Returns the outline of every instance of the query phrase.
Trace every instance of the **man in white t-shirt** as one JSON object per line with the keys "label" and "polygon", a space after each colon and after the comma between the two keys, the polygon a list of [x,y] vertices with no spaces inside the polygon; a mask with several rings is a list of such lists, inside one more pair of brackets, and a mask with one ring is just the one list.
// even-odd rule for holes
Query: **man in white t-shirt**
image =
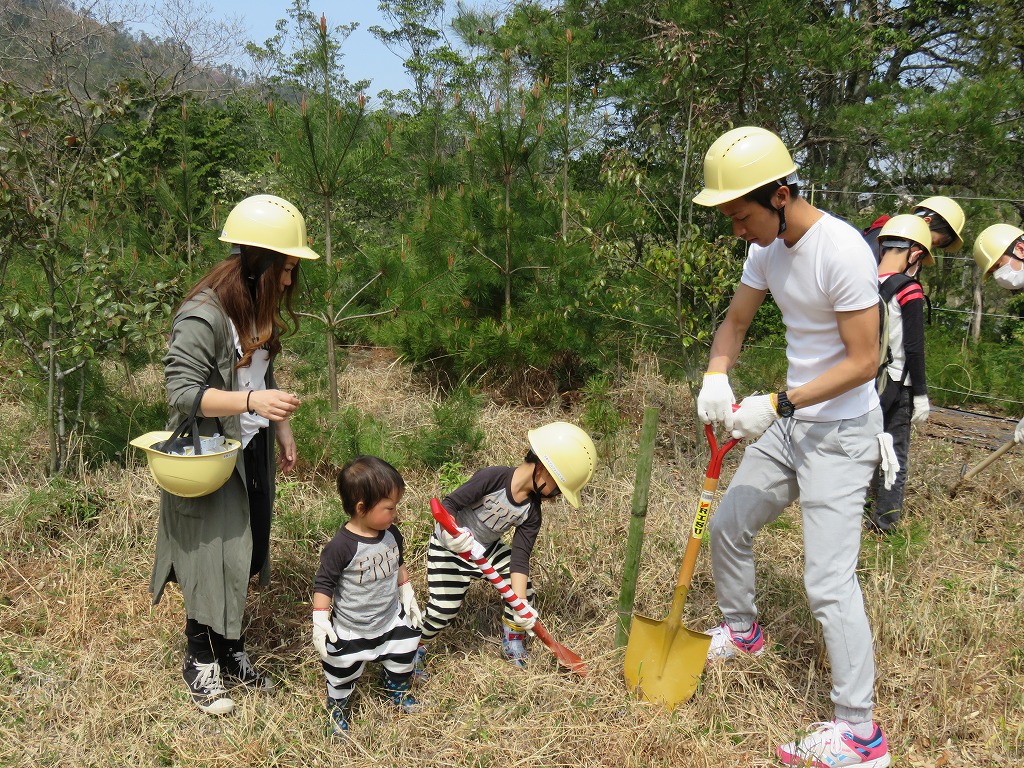
{"label": "man in white t-shirt", "polygon": [[[890,764],[886,738],[873,719],[874,668],[872,638],[856,573],[865,493],[879,461],[882,418],[874,385],[879,350],[878,288],[875,262],[859,231],[801,199],[794,161],[778,136],[761,128],[745,127],[727,132],[712,145],[705,158],[705,187],[693,201],[717,209],[732,221],[734,234],[751,244],[741,278],[724,321],[715,334],[697,408],[704,423],[721,422],[737,438],[752,439],[710,525],[711,554],[718,602],[726,621],[711,631],[709,661],[764,651],[755,598],[754,535],[800,498],[804,538],[804,582],[813,616],[820,622],[832,669],[834,719],[800,731],[803,736],[775,750],[784,764],[795,765],[857,765],[883,768]],[[788,373],[784,392],[746,397],[736,411],[727,372],[735,364],[752,319],[770,290],[786,326]]]}

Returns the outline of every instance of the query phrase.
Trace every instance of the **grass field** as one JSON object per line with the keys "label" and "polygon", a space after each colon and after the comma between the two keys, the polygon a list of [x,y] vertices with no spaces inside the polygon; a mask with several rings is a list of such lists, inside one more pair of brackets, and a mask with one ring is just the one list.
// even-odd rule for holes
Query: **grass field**
{"label": "grass field", "polygon": [[[274,531],[272,585],[252,592],[247,635],[256,664],[278,680],[274,693],[241,697],[235,715],[216,719],[199,713],[181,683],[183,609],[176,587],[153,609],[147,591],[156,525],[157,493],[144,464],[95,471],[78,482],[42,480],[36,462],[0,463],[0,765],[7,766],[532,766],[775,766],[774,747],[811,722],[831,717],[830,676],[820,633],[802,595],[800,513],[792,509],[759,537],[759,605],[771,648],[762,657],[708,669],[694,699],[672,712],[634,699],[622,683],[623,649],[612,647],[641,418],[644,406],[658,406],[662,414],[635,610],[650,617],[664,618],[707,461],[686,387],[666,383],[653,369],[640,369],[610,393],[626,426],[599,447],[605,457],[577,512],[559,500],[549,505],[533,562],[539,612],[555,638],[584,657],[591,671],[585,680],[559,671],[551,655],[535,641],[528,671],[515,670],[499,659],[497,594],[484,582],[473,588],[460,618],[432,645],[431,678],[416,689],[424,711],[404,716],[383,701],[373,664],[360,682],[349,740],[335,741],[324,737],[322,675],[309,639],[311,583],[320,548],[342,520],[329,472],[307,465],[281,483]],[[981,459],[980,451],[918,436],[913,446],[913,474],[903,530],[887,540],[864,534],[860,573],[876,643],[876,718],[887,731],[895,766],[1008,766],[1024,764],[1024,518],[1021,505],[1024,450],[1012,451],[952,499],[949,490],[964,462]],[[434,398],[406,369],[385,360],[345,370],[342,400],[402,430],[427,419]],[[558,418],[579,420],[578,406],[555,401],[542,409],[490,404],[480,414],[487,445],[463,469],[520,461],[528,428]],[[428,499],[441,491],[437,474],[409,473],[402,508],[407,560],[422,605],[426,601],[424,559],[430,524]],[[684,615],[685,625],[701,630],[719,621],[706,549],[701,555]],[[22,429],[29,414],[6,398],[5,428]],[[740,456],[729,456],[721,478],[724,490]]]}

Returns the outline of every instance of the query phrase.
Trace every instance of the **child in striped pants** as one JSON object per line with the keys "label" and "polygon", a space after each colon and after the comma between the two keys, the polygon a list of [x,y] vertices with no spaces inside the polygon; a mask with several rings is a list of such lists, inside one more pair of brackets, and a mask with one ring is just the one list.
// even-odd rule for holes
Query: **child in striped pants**
{"label": "child in striped pants", "polygon": [[[593,474],[596,462],[596,449],[590,437],[580,428],[565,422],[554,422],[529,431],[530,449],[518,467],[495,466],[479,470],[464,484],[443,499],[442,503],[464,532],[453,538],[437,524],[428,545],[427,576],[429,596],[422,627],[422,637],[416,653],[416,677],[426,678],[426,645],[458,614],[470,584],[483,575],[476,566],[460,558],[458,553],[471,550],[474,543],[479,543],[494,568],[511,586],[514,592],[529,604],[535,593],[529,575],[530,557],[542,522],[541,503],[562,494],[573,507],[579,507],[579,492]],[[536,621],[536,610],[528,622],[521,619],[505,604],[501,642],[504,657],[517,667],[526,667],[525,635]],[[509,529],[514,529],[510,547],[500,539]]]}
{"label": "child in striped pants", "polygon": [[408,714],[419,707],[409,691],[421,620],[421,615],[403,558],[403,538],[395,523],[404,485],[401,475],[388,463],[376,457],[362,456],[348,463],[338,475],[337,486],[345,510],[350,518],[323,549],[314,583],[312,641],[321,658],[327,685],[327,707],[331,734],[341,737],[348,728],[349,700],[368,660],[382,664],[384,690],[390,700]]}

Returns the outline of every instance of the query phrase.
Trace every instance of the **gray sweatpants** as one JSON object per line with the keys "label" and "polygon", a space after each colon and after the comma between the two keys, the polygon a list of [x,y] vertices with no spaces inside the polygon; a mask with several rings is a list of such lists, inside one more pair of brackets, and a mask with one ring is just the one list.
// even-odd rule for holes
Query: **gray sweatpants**
{"label": "gray sweatpants", "polygon": [[758,441],[746,448],[743,458],[710,524],[711,555],[718,602],[727,623],[736,628],[748,626],[757,618],[753,537],[763,526],[775,520],[789,504],[799,498],[803,520],[804,548],[804,583],[812,613],[821,624],[833,674],[832,698],[836,717],[854,723],[872,721],[874,673],[872,638],[856,573],[860,544],[863,506],[867,488],[881,457],[876,435],[882,431],[882,415],[878,407],[862,417],[830,422],[810,422],[789,418],[777,420]]}

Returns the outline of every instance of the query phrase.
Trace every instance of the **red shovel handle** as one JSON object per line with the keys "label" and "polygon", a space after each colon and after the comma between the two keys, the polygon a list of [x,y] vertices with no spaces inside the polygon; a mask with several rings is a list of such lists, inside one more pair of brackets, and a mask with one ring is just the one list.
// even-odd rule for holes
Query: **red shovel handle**
{"label": "red shovel handle", "polygon": [[[503,598],[521,618],[530,618],[536,615],[497,572],[486,557],[475,558],[469,551],[458,553],[460,557],[477,565],[486,579],[496,588]],[[579,656],[555,641],[537,617],[531,630],[554,654],[563,665],[583,677],[587,675],[587,668]],[[430,500],[431,514],[447,533],[454,537],[462,533],[452,516],[436,497]]]}

